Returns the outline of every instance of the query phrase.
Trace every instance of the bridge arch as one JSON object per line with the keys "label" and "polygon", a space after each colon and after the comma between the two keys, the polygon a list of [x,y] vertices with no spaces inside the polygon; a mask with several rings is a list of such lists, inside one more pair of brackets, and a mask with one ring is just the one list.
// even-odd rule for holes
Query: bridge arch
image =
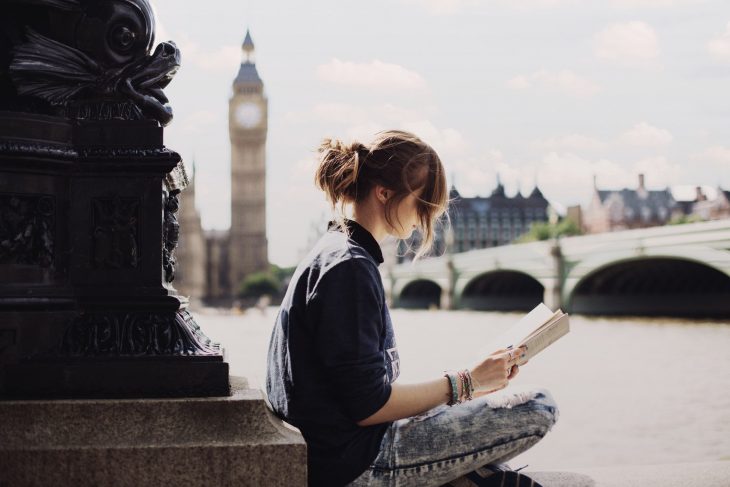
{"label": "bridge arch", "polygon": [[544,287],[537,279],[521,271],[499,269],[501,270],[493,270],[477,275],[467,282],[460,294],[458,301],[458,308],[468,309],[498,311],[528,311],[544,300]]}
{"label": "bridge arch", "polygon": [[398,307],[412,309],[426,309],[434,307],[439,307],[441,302],[442,288],[434,281],[427,279],[415,279],[404,285],[399,294],[396,303]]}
{"label": "bridge arch", "polygon": [[567,307],[571,312],[585,314],[687,316],[730,316],[730,274],[721,268],[708,264],[706,259],[694,259],[684,255],[652,255],[628,257],[604,263],[575,281],[567,298]]}

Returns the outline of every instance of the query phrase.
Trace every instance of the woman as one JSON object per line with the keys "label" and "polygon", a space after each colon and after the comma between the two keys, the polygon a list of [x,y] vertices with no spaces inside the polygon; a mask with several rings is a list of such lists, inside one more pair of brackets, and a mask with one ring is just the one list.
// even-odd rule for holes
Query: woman
{"label": "woman", "polygon": [[[338,212],[325,233],[296,269],[278,313],[268,350],[267,396],[277,416],[300,429],[307,444],[309,486],[344,485],[441,485],[485,465],[503,462],[530,447],[546,434],[557,418],[557,409],[548,392],[540,389],[515,397],[502,408],[489,403],[486,394],[504,388],[518,373],[517,362],[524,350],[498,350],[473,367],[418,384],[395,384],[399,369],[398,353],[378,265],[384,261],[379,244],[388,234],[406,240],[416,228],[423,233],[423,242],[415,257],[421,257],[433,242],[435,221],[447,211],[447,188],[442,163],[434,150],[414,135],[400,130],[380,132],[369,146],[326,139],[319,148],[320,163],[314,180]],[[521,476],[500,466],[490,479],[502,482]],[[343,216],[350,205],[352,217]]]}

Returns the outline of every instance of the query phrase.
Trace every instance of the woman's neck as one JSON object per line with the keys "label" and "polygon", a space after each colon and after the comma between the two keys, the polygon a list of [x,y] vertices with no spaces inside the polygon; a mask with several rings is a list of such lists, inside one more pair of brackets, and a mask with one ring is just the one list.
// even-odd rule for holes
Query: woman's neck
{"label": "woman's neck", "polygon": [[386,225],[382,218],[379,218],[376,212],[370,209],[366,203],[361,205],[354,205],[352,219],[369,231],[378,243],[382,242],[388,235]]}

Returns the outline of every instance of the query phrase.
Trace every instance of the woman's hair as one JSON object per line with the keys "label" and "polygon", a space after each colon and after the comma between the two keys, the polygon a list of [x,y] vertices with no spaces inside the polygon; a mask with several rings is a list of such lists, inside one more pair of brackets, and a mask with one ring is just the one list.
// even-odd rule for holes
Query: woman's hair
{"label": "woman's hair", "polygon": [[413,192],[423,188],[417,204],[417,209],[422,235],[421,244],[415,254],[414,261],[427,253],[433,245],[436,221],[444,214],[447,219],[448,192],[443,166],[435,150],[412,133],[398,130],[380,131],[368,146],[357,141],[347,144],[335,139],[324,139],[318,150],[320,162],[315,175],[315,184],[326,193],[327,198],[335,211],[335,220],[342,229],[346,231],[344,223],[344,204],[363,201],[377,184],[395,192],[385,203],[385,219],[390,226],[395,227],[391,216],[400,202]]}

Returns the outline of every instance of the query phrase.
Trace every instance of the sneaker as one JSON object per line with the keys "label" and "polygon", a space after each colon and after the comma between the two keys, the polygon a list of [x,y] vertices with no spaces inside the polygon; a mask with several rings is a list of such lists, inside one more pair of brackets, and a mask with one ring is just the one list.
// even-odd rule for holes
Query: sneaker
{"label": "sneaker", "polygon": [[487,464],[455,480],[443,485],[442,487],[542,487],[542,485],[524,474],[519,472],[524,466],[514,470],[505,463],[500,464]]}

